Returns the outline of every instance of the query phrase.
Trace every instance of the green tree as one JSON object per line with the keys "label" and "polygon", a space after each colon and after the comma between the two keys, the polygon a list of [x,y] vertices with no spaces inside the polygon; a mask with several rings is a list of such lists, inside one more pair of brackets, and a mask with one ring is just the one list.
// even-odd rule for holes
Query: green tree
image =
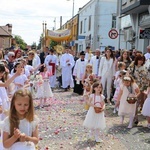
{"label": "green tree", "polygon": [[16,40],[16,44],[22,49],[25,50],[27,45],[23,39],[22,40],[21,36],[17,35],[15,35],[14,39]]}
{"label": "green tree", "polygon": [[41,34],[37,48],[37,49],[41,49],[42,47],[43,38],[43,34]]}
{"label": "green tree", "polygon": [[33,42],[31,46],[31,49],[36,49],[37,48],[36,43],[37,42]]}
{"label": "green tree", "polygon": [[51,40],[50,44],[50,48],[54,48],[54,45],[55,47],[58,43],[58,42]]}

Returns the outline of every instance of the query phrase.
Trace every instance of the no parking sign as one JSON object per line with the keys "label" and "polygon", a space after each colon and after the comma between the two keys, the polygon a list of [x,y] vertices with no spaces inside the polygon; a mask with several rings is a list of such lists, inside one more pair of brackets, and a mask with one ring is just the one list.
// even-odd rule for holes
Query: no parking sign
{"label": "no parking sign", "polygon": [[112,39],[116,39],[118,36],[118,31],[115,29],[111,29],[108,34],[108,36]]}

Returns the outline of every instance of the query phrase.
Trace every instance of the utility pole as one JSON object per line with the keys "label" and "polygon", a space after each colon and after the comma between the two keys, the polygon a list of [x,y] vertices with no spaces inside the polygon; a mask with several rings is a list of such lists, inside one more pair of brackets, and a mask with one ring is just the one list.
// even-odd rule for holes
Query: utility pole
{"label": "utility pole", "polygon": [[46,39],[47,33],[46,35],[47,29],[47,24],[44,20],[42,24],[43,28],[43,39],[42,37],[43,41],[42,39],[42,44],[43,52],[46,46]]}

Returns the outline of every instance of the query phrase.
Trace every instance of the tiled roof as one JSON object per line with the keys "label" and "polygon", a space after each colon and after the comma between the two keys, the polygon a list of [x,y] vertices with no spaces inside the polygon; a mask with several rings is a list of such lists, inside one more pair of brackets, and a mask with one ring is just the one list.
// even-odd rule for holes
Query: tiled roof
{"label": "tiled roof", "polygon": [[0,36],[12,36],[8,31],[8,27],[6,26],[0,26]]}

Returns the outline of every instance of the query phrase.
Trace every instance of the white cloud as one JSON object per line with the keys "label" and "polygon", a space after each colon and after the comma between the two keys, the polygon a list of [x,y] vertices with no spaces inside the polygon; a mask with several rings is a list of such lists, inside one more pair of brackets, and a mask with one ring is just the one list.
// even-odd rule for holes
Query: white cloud
{"label": "white cloud", "polygon": [[[43,21],[47,21],[47,28],[51,30],[54,26],[54,20],[56,17],[56,25],[58,29],[60,22],[60,16],[62,16],[63,23],[64,23],[72,17],[73,0],[68,1],[66,0],[1,0],[0,9],[0,26],[7,25],[5,24],[9,23],[13,25],[13,34],[21,36],[24,41],[28,44],[32,44],[34,42],[38,43],[40,36],[42,32],[42,25]],[[85,5],[89,0],[74,0],[74,14],[76,14],[77,13],[79,8]]]}

